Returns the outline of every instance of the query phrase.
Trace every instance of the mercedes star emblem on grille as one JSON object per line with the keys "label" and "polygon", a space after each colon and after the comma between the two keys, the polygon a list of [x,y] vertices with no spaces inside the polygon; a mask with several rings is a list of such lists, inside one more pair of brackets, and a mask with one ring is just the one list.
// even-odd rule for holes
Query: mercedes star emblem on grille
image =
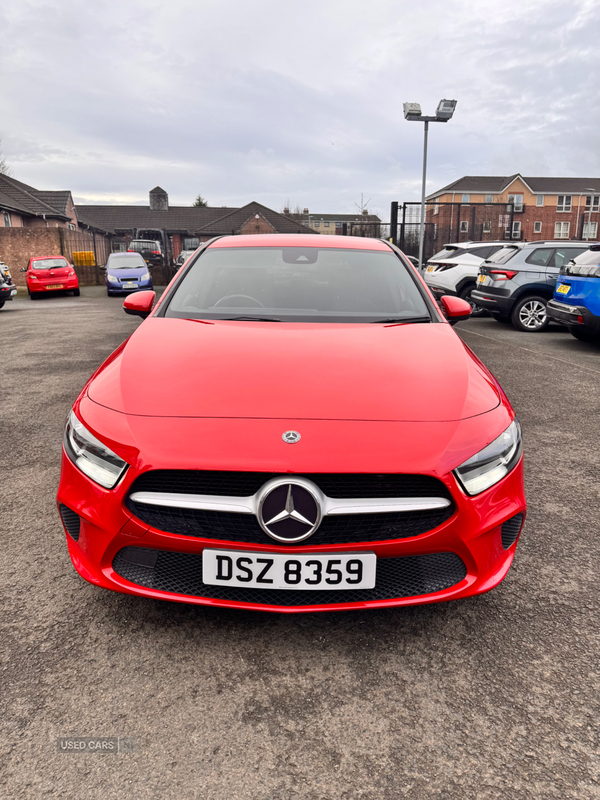
{"label": "mercedes star emblem on grille", "polygon": [[258,506],[257,517],[262,529],[275,540],[288,543],[300,542],[313,534],[319,526],[322,518],[322,511],[318,488],[306,480],[280,478],[268,482],[263,488]]}
{"label": "mercedes star emblem on grille", "polygon": [[301,439],[301,435],[296,431],[289,430],[283,433],[282,436],[283,440],[287,443],[292,444],[297,443]]}

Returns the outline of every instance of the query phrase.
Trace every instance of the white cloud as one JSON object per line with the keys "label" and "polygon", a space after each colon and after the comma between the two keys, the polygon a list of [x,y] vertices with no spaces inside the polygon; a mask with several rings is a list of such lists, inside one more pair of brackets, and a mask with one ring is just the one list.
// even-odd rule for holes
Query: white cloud
{"label": "white cloud", "polygon": [[311,0],[295,5],[266,0],[172,0],[168,3],[144,0],[95,1],[23,0],[0,8],[0,109],[0,132],[5,156],[19,178],[41,188],[70,188],[78,197],[145,202],[148,190],[159,183],[167,190],[173,203],[190,203],[199,191],[215,205],[234,205],[256,199],[277,209],[289,201],[321,211],[352,211],[362,191],[386,218],[391,200],[419,197],[423,126],[403,121],[402,101],[414,100],[431,113],[442,96],[459,100],[455,117],[446,125],[431,125],[428,190],[432,190],[464,174],[600,175],[599,115],[594,99],[599,76],[597,48],[600,8],[594,0],[486,0],[424,1],[419,4],[406,0]]}

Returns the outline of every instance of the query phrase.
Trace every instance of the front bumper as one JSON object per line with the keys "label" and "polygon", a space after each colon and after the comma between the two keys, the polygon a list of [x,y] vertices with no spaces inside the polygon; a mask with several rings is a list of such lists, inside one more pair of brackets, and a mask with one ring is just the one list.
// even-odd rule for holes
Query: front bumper
{"label": "front bumper", "polygon": [[[217,532],[213,539],[169,533],[150,526],[134,516],[125,503],[130,487],[141,471],[130,467],[119,485],[112,491],[105,490],[91,481],[76,468],[63,451],[62,468],[57,500],[60,507],[65,507],[79,516],[77,539],[66,533],[70,556],[77,572],[90,583],[118,592],[186,603],[283,612],[324,611],[432,603],[484,593],[500,583],[507,574],[515,553],[516,539],[505,549],[502,542],[503,524],[526,511],[523,483],[522,460],[505,479],[479,496],[469,497],[462,492],[451,472],[441,477],[453,497],[454,512],[449,519],[426,533],[402,539],[348,544],[310,545],[310,539],[296,546],[219,540]],[[204,547],[248,552],[296,554],[375,553],[383,575],[388,572],[394,559],[422,570],[428,559],[459,559],[465,567],[458,581],[439,590],[380,599],[365,589],[358,599],[345,594],[342,603],[334,591],[314,593],[315,603],[305,597],[300,604],[291,604],[288,590],[271,590],[269,595],[250,589],[219,597],[214,586],[203,586],[197,565]],[[123,562],[140,551],[150,559],[145,567],[123,569]],[[157,555],[171,572],[171,580],[165,583],[148,564],[156,562]]]}

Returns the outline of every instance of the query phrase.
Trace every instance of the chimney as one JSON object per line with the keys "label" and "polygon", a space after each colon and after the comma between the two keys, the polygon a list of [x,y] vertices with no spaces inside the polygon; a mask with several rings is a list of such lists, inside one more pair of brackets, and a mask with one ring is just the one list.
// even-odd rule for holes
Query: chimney
{"label": "chimney", "polygon": [[304,215],[308,215],[309,213],[309,209],[304,207],[303,212]]}
{"label": "chimney", "polygon": [[362,215],[364,216],[368,216],[369,214],[369,213],[368,209],[363,209],[362,211]]}
{"label": "chimney", "polygon": [[289,207],[285,206],[283,210],[283,214],[289,216],[290,212],[290,211]]}
{"label": "chimney", "polygon": [[168,211],[168,194],[160,187],[158,186],[149,192],[149,198],[150,210],[155,211]]}

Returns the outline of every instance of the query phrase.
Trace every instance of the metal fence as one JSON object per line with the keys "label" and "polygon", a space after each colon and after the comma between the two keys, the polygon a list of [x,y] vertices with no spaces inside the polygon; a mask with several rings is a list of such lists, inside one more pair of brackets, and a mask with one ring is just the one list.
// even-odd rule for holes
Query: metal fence
{"label": "metal fence", "polygon": [[[522,237],[520,226],[514,226],[514,214],[515,208],[513,204],[488,203],[440,203],[429,201],[425,204],[425,225],[423,259],[427,260],[442,249],[445,244],[450,242],[518,240]],[[417,202],[409,202],[401,205],[393,202],[391,215],[390,236],[407,255],[418,257],[419,253],[421,204]]]}
{"label": "metal fence", "polygon": [[81,285],[104,284],[104,273],[99,269],[99,265],[104,265],[111,251],[109,239],[101,235],[91,232],[59,228],[61,251],[68,261],[73,264]]}

